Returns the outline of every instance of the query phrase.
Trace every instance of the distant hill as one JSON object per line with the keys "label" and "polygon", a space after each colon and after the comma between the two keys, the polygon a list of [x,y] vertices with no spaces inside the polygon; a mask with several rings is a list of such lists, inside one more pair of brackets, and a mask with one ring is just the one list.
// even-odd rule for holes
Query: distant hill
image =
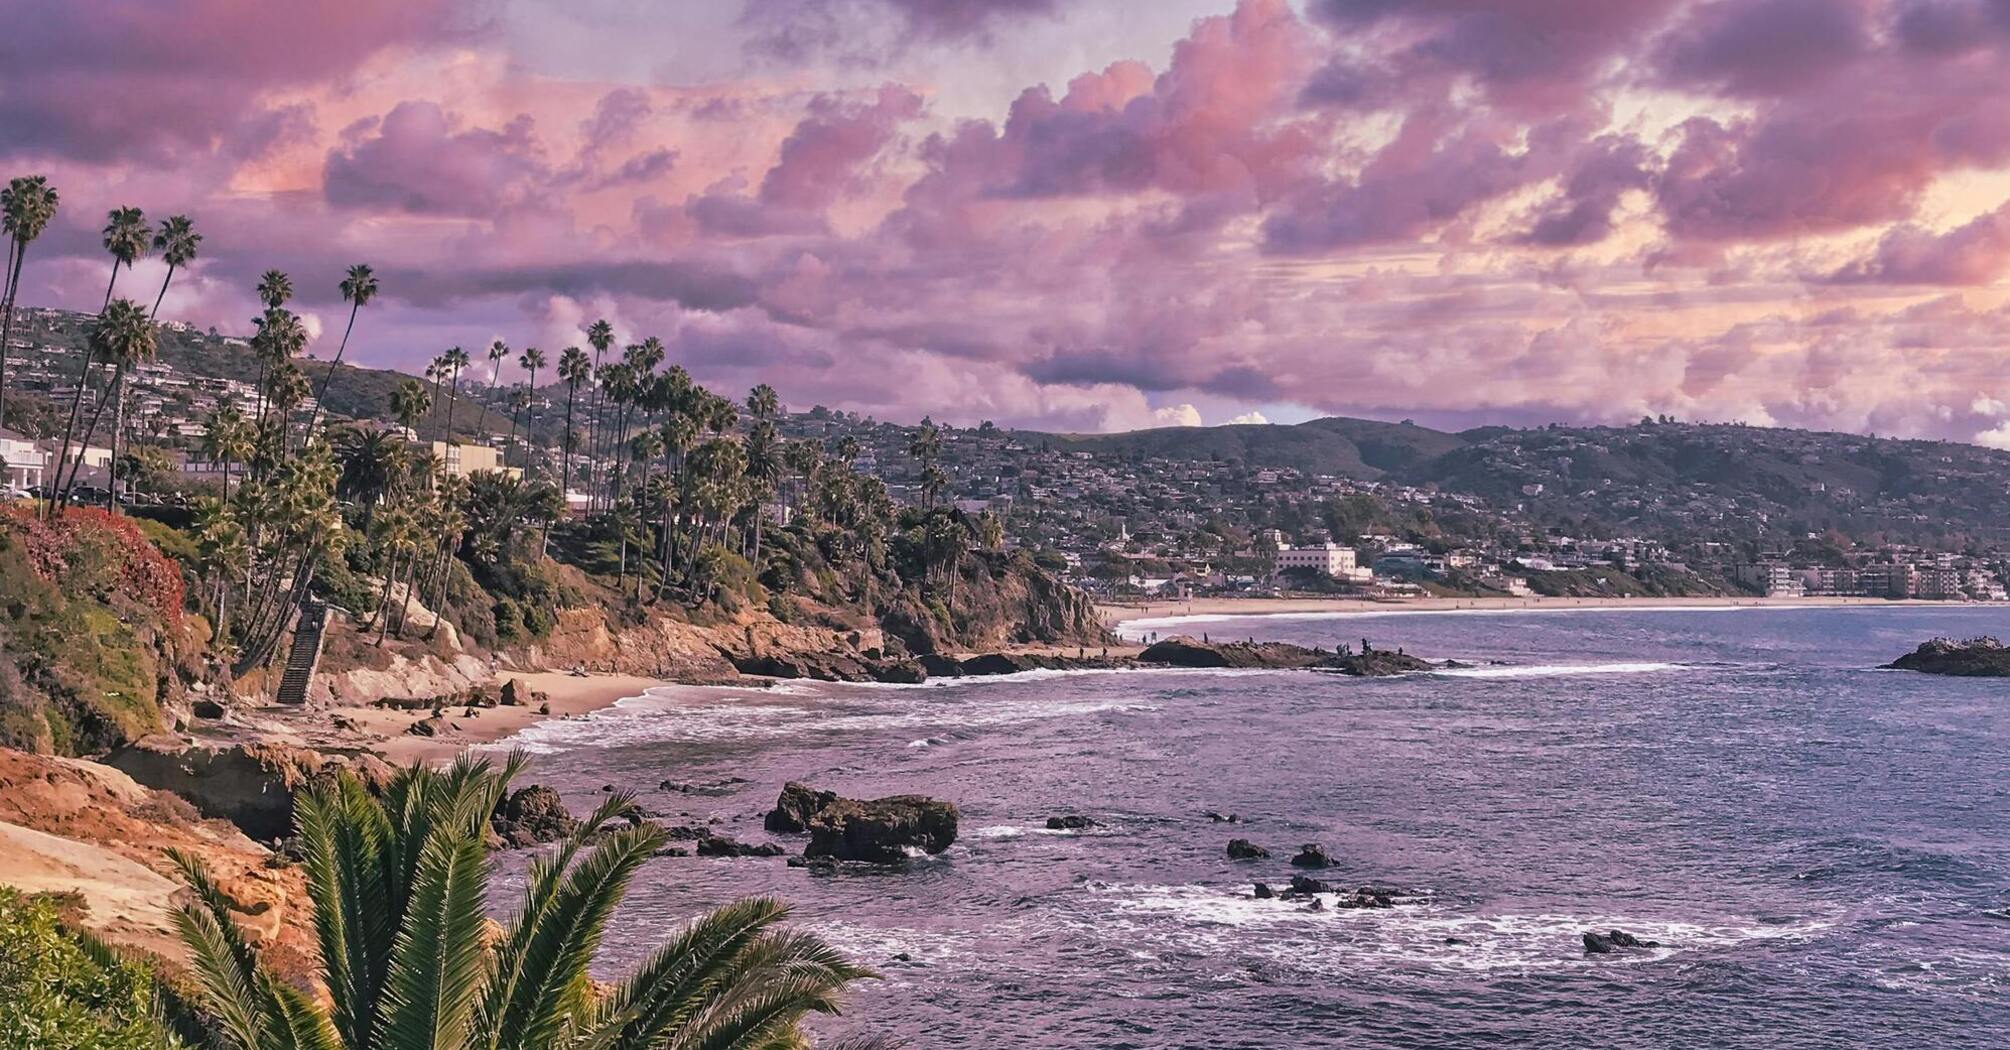
{"label": "distant hill", "polygon": [[2010,539],[2010,453],[1961,443],[1722,424],[1645,423],[1628,427],[1554,425],[1527,429],[1488,426],[1453,434],[1408,424],[1335,417],[1303,423],[1166,428],[1104,435],[1018,433],[1019,439],[1125,458],[1236,462],[1253,469],[1288,469],[1362,480],[1383,480],[1477,495],[1502,506],[1520,506],[1541,519],[1629,530],[1804,533],[1836,528],[1858,536],[1882,532],[1895,540]]}
{"label": "distant hill", "polygon": [[1237,462],[1253,468],[1293,469],[1312,474],[1323,474],[1367,480],[1409,472],[1467,444],[1461,436],[1405,423],[1396,424],[1344,417],[1329,417],[1294,425],[1244,424],[1209,427],[1170,427],[1111,434],[1055,434],[1021,431],[1020,440],[1049,442],[1055,447],[1128,457]]}

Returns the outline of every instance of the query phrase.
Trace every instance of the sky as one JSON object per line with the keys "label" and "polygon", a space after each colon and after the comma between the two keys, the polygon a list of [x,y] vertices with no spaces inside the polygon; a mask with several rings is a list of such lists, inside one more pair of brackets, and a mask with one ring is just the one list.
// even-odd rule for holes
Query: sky
{"label": "sky", "polygon": [[[415,371],[446,347],[583,345],[582,325],[605,316],[624,342],[656,335],[696,378],[726,392],[770,382],[790,407],[1075,431],[1358,415],[1444,426],[1622,423],[1652,415],[2010,444],[2010,17],[2010,0],[352,0],[66,0],[14,21],[0,43],[0,176],[48,174],[63,205],[25,264],[21,303],[96,309],[110,268],[97,233],[113,206],[191,215],[204,238],[201,259],[173,280],[161,317],[246,333],[259,272],[285,269],[324,359],[347,318],[336,287],[349,263],[372,263],[382,291],[356,322],[351,358]],[[119,278],[119,294],[150,302],[164,269],[155,259]]]}

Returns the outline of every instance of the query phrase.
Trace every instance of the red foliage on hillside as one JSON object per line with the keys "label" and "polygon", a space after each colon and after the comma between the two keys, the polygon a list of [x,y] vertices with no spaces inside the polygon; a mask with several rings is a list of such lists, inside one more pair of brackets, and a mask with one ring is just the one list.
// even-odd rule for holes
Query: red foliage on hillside
{"label": "red foliage on hillside", "polygon": [[58,585],[67,594],[87,594],[103,599],[116,592],[151,609],[169,627],[178,626],[183,615],[184,580],[178,563],[161,552],[130,518],[98,508],[71,508],[56,522],[44,522],[31,507],[16,506],[8,509],[3,520],[7,528],[22,540],[32,568],[42,578]]}

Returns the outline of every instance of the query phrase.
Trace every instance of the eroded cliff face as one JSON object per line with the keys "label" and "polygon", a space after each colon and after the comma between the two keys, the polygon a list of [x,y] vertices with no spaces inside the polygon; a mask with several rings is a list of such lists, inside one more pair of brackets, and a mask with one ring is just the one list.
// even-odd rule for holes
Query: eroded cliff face
{"label": "eroded cliff face", "polygon": [[1023,552],[1003,553],[972,552],[966,556],[952,586],[936,585],[926,592],[911,587],[886,601],[880,620],[886,632],[915,653],[984,652],[1025,645],[1103,645],[1110,639],[1089,597],[1036,566]]}

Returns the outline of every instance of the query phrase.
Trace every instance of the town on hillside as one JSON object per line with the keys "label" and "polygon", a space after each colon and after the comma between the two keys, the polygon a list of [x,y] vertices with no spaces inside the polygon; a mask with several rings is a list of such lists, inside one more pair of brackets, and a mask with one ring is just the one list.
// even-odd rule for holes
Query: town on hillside
{"label": "town on hillside", "polygon": [[[2010,453],[1958,444],[1646,419],[1631,427],[1491,428],[1454,435],[1404,423],[1330,419],[1289,427],[1261,425],[1081,436],[978,427],[897,424],[821,407],[777,414],[782,437],[818,444],[907,504],[923,502],[932,483],[912,450],[924,429],[939,443],[939,495],[967,513],[996,515],[1006,542],[1088,591],[1111,599],[1306,594],[1392,599],[1414,596],[1808,596],[2003,601],[2010,558]],[[251,339],[164,321],[157,358],[131,370],[121,412],[99,411],[104,389],[82,362],[92,315],[23,306],[8,347],[15,408],[0,439],[9,495],[37,494],[50,474],[67,410],[98,423],[71,448],[79,500],[182,507],[245,466],[216,453],[216,414],[259,400]],[[343,365],[291,411],[373,423],[431,451],[449,474],[499,473],[567,481],[566,515],[592,511],[593,436],[614,430],[633,405],[604,363],[575,388],[525,368],[525,351],[499,343],[427,368],[425,412],[399,419],[392,395],[411,376]],[[792,504],[777,497],[764,512],[785,524]],[[123,420],[117,465],[111,435]],[[305,361],[317,381],[327,364]]]}

